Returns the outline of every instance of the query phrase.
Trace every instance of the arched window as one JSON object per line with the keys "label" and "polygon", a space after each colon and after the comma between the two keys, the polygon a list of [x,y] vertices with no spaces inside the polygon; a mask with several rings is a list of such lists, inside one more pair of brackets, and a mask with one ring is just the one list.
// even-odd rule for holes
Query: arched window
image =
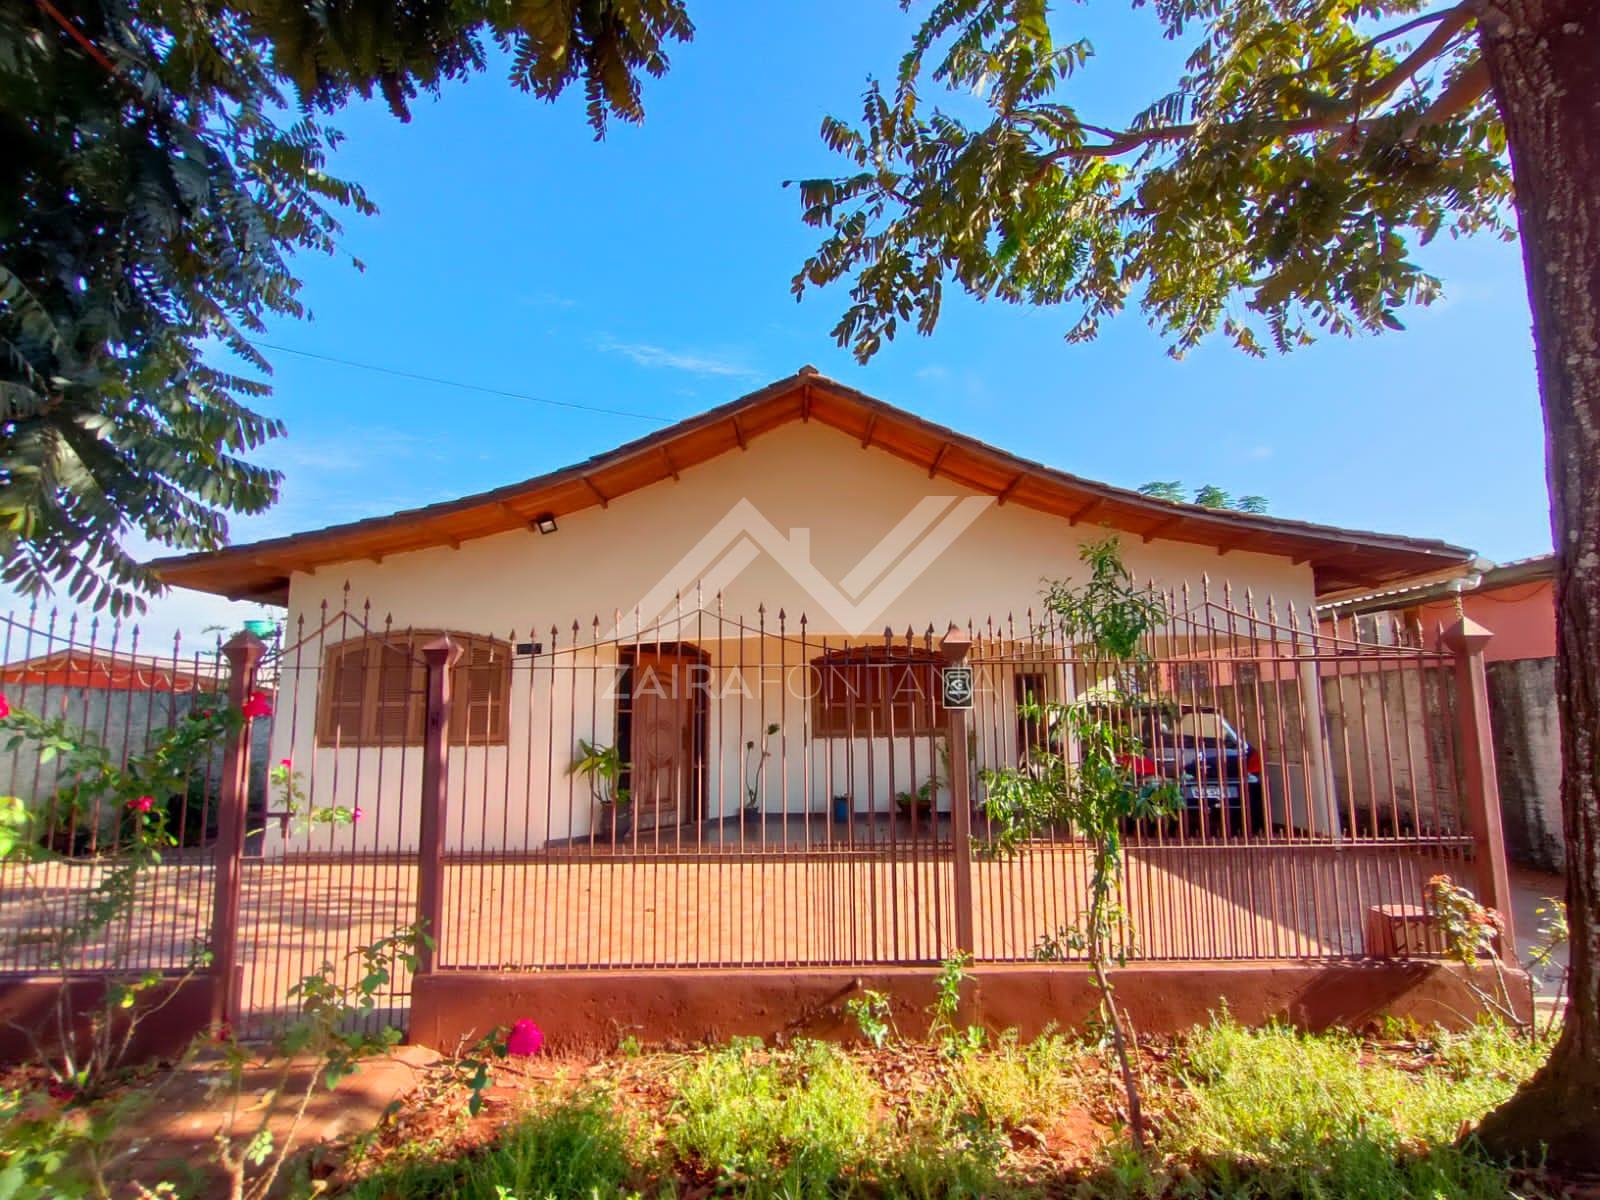
{"label": "arched window", "polygon": [[843,649],[811,660],[816,676],[813,695],[813,737],[895,737],[937,734],[945,729],[945,710],[942,704],[939,672],[944,661],[934,652],[907,647],[867,646]]}
{"label": "arched window", "polygon": [[[328,648],[325,656],[318,724],[318,743],[325,746],[391,746],[418,745],[422,742],[426,707],[426,670],[421,647],[444,634],[437,630],[411,630],[351,639]],[[463,654],[453,673],[449,742],[456,745],[505,744],[510,672],[510,645],[487,637],[452,632],[448,635],[463,646]]]}

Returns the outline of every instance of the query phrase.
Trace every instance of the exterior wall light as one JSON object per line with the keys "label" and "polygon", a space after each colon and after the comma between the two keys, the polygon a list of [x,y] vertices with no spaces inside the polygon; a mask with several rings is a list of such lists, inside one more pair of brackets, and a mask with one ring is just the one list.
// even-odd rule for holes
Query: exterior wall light
{"label": "exterior wall light", "polygon": [[534,525],[541,534],[550,534],[556,532],[557,524],[555,516],[550,513],[545,513],[535,517]]}

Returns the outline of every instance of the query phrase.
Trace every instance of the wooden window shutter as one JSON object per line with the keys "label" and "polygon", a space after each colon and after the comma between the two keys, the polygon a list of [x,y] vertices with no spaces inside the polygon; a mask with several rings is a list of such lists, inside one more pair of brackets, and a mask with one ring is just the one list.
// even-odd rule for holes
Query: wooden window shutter
{"label": "wooden window shutter", "polygon": [[813,701],[813,731],[816,736],[893,737],[936,734],[942,731],[943,708],[938,692],[938,663],[926,656],[862,647],[812,660],[819,674]]}
{"label": "wooden window shutter", "polygon": [[[331,647],[326,654],[318,729],[318,743],[325,746],[397,746],[422,744],[426,717],[427,670],[421,647],[442,635],[440,631],[419,630],[382,636],[367,636]],[[490,638],[451,632],[464,651],[452,677],[453,704],[448,738],[453,745],[505,744],[508,731],[508,703],[511,669],[510,646]]]}
{"label": "wooden window shutter", "polygon": [[372,725],[369,733],[370,741],[380,745],[400,745],[421,743],[426,709],[426,671],[415,639],[400,636],[371,643],[368,666],[373,679],[369,694],[371,699]]}
{"label": "wooden window shutter", "polygon": [[454,675],[450,738],[453,744],[480,745],[505,742],[507,729],[507,704],[509,689],[509,659],[505,645],[487,638],[466,638],[463,653]]}
{"label": "wooden window shutter", "polygon": [[338,745],[359,744],[364,738],[363,722],[365,711],[366,666],[364,645],[335,647],[328,657],[325,686],[325,705],[322,724],[322,740],[325,744]]}

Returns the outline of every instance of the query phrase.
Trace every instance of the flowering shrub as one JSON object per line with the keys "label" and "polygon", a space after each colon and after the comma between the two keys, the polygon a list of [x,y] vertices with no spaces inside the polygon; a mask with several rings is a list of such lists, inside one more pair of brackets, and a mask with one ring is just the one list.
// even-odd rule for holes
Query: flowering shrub
{"label": "flowering shrub", "polygon": [[1443,935],[1449,955],[1464,966],[1473,967],[1481,960],[1486,960],[1494,972],[1497,985],[1493,994],[1480,986],[1471,971],[1464,973],[1463,982],[1485,1008],[1516,1028],[1532,1035],[1535,1027],[1519,1013],[1513,1001],[1497,947],[1506,929],[1501,914],[1480,904],[1471,892],[1457,885],[1447,875],[1435,875],[1426,882],[1424,892],[1428,911],[1433,925]]}
{"label": "flowering shrub", "polygon": [[42,843],[59,853],[103,855],[177,844],[167,829],[168,814],[203,789],[207,766],[225,738],[243,723],[240,713],[230,710],[197,710],[159,735],[150,749],[121,760],[91,732],[61,717],[45,718],[0,699],[0,737],[7,754],[29,744],[41,765],[49,764],[53,772],[52,792],[46,800],[19,811],[25,827],[13,829],[15,845]]}
{"label": "flowering shrub", "polygon": [[542,1050],[544,1042],[543,1032],[533,1020],[524,1018],[514,1023],[506,1043],[506,1054],[513,1057],[528,1057],[536,1055]]}
{"label": "flowering shrub", "polygon": [[241,706],[240,712],[245,718],[256,719],[272,717],[273,711],[272,698],[264,691],[252,691]]}
{"label": "flowering shrub", "polygon": [[1425,885],[1425,897],[1431,920],[1444,938],[1448,953],[1463,964],[1471,965],[1481,956],[1494,956],[1497,940],[1504,928],[1504,922],[1499,913],[1480,904],[1471,892],[1455,884],[1450,877],[1442,874],[1431,877]]}
{"label": "flowering shrub", "polygon": [[359,806],[351,807],[340,805],[317,807],[311,803],[304,789],[301,773],[294,769],[291,758],[283,758],[269,772],[269,781],[281,796],[282,807],[280,811],[285,824],[285,832],[299,833],[316,825],[347,825],[360,820],[364,814]]}

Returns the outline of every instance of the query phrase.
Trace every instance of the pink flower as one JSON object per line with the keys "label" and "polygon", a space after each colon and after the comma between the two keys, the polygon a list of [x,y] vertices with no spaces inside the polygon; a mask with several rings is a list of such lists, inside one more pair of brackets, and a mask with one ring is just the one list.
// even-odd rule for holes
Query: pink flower
{"label": "pink flower", "polygon": [[250,719],[271,717],[273,711],[272,701],[267,693],[260,691],[253,691],[241,706],[241,711],[244,717]]}
{"label": "pink flower", "polygon": [[284,770],[288,770],[292,769],[292,760],[286,756],[285,758],[281,759],[279,764]]}
{"label": "pink flower", "polygon": [[4,719],[10,715],[11,709],[8,701],[4,695],[0,693],[0,719]]}
{"label": "pink flower", "polygon": [[153,809],[155,801],[153,797],[149,795],[144,795],[128,801],[128,807],[133,810],[143,813],[149,812]]}
{"label": "pink flower", "polygon": [[514,1024],[507,1041],[506,1051],[509,1056],[526,1057],[536,1055],[541,1052],[544,1042],[544,1036],[540,1028],[530,1019],[521,1019]]}
{"label": "pink flower", "polygon": [[364,810],[358,805],[352,809],[352,822],[358,822],[364,817]]}

